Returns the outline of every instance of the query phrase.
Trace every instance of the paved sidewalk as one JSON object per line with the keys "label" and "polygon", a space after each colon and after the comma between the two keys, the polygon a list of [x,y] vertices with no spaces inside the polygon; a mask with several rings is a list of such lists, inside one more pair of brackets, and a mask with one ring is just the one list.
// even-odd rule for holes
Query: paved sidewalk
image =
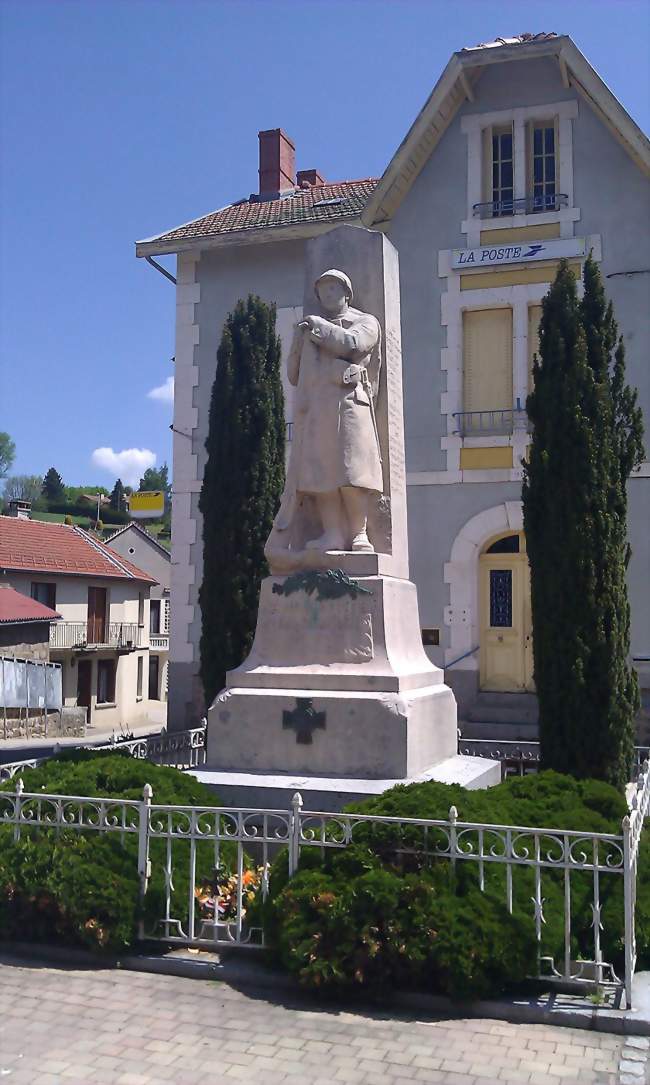
{"label": "paved sidewalk", "polygon": [[0,969],[0,1078],[9,1085],[194,1085],[201,1081],[241,1081],[264,1085],[404,1085],[411,1082],[450,1085],[643,1085],[645,1079],[649,1040],[541,1025],[516,1025],[486,1020],[425,1020],[414,1015],[317,1005],[306,998],[294,1002],[267,992],[239,991],[223,983],[129,972],[80,970],[3,963]]}

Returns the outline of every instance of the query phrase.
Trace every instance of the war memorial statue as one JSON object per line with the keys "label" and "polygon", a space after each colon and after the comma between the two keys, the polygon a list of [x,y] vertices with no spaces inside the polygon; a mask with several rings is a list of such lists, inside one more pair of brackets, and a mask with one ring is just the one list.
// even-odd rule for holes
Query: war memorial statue
{"label": "war memorial statue", "polygon": [[297,324],[287,362],[287,378],[295,388],[294,431],[283,498],[265,549],[271,573],[262,583],[255,639],[248,658],[228,676],[208,715],[207,768],[215,787],[235,802],[262,804],[289,797],[298,785],[307,806],[334,809],[355,798],[415,779],[436,779],[479,787],[499,781],[499,765],[457,755],[457,713],[454,695],[423,649],[415,585],[409,580],[402,391],[399,277],[397,252],[385,235],[344,225],[307,243],[303,315]]}

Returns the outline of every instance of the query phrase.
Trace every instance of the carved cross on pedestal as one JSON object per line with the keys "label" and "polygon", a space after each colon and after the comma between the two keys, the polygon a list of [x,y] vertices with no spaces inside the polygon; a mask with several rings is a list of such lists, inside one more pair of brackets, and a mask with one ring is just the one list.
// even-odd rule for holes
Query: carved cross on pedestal
{"label": "carved cross on pedestal", "polygon": [[316,711],[313,706],[313,700],[309,698],[296,698],[296,709],[283,711],[283,729],[295,729],[297,744],[313,744],[313,730],[318,729],[324,729],[326,725],[326,711]]}

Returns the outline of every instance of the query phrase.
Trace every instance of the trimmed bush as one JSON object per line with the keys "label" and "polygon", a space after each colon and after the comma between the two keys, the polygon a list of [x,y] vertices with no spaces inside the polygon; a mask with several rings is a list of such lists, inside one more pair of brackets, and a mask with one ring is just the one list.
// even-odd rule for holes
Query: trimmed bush
{"label": "trimmed bush", "polygon": [[[146,932],[160,933],[159,921],[165,913],[165,840],[150,839],[151,878],[142,903],[137,868],[138,834],[54,828],[21,828],[20,840],[14,841],[12,827],[0,828],[0,938],[58,942],[117,952],[135,944],[140,918],[144,919]],[[35,769],[23,772],[24,792],[140,800],[145,782],[153,786],[153,803],[182,805],[215,806],[220,802],[211,790],[181,771],[134,759],[124,752],[70,749]],[[187,929],[189,889],[189,841],[180,839],[173,842],[174,872],[171,914]],[[196,883],[215,882],[214,843],[200,841],[196,847]],[[221,845],[219,879],[228,878],[236,859],[235,844]],[[16,780],[5,782],[0,791],[15,791]],[[200,919],[200,906],[197,899],[194,916]],[[73,802],[68,809],[71,818],[74,814]],[[180,826],[184,815],[176,814]]]}
{"label": "trimmed bush", "polygon": [[[300,871],[289,881],[285,853],[273,864],[270,899],[263,912],[267,938],[276,957],[305,986],[319,990],[362,989],[381,992],[399,984],[459,997],[479,997],[517,986],[538,970],[532,902],[535,896],[535,870],[521,867],[513,875],[513,914],[506,910],[506,864],[484,863],[484,892],[479,885],[479,863],[458,859],[454,868],[448,859],[431,854],[437,844],[447,844],[442,829],[368,823],[354,827],[354,844],[341,851],[302,848]],[[509,779],[495,788],[479,792],[430,782],[399,787],[348,808],[346,812],[394,817],[447,820],[452,804],[458,808],[458,821],[620,834],[627,807],[620,793],[608,784],[547,772]],[[540,953],[560,961],[564,952],[564,871],[546,868],[542,873],[543,922]],[[606,874],[600,877],[603,958],[623,969],[623,876]],[[593,873],[571,872],[572,958],[593,958],[592,896]],[[643,844],[639,860],[637,914],[639,965],[647,958],[650,941],[650,850]],[[478,844],[475,833],[468,829],[460,839],[466,847]],[[485,847],[503,851],[498,838],[485,835]],[[544,849],[559,858],[559,846],[549,837]]]}

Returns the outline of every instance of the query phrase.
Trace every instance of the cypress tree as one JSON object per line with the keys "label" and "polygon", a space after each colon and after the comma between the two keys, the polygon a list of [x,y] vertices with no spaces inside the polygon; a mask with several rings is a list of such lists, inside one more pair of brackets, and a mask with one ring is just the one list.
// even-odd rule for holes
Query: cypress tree
{"label": "cypress tree", "polygon": [[263,551],[284,487],[285,426],[283,393],[280,368],[281,346],[277,335],[275,308],[250,295],[246,302],[240,300],[225,322],[217,357],[217,369],[212,391],[206,447],[207,459],[199,505],[203,518],[203,580],[199,595],[202,617],[202,632],[200,644],[201,674],[206,702],[209,706],[225,682],[226,671],[240,665],[250,648],[255,630],[261,579],[269,573]]}
{"label": "cypress tree", "polygon": [[643,458],[641,413],[636,403],[636,393],[625,384],[624,348],[611,307],[607,304],[597,265],[590,257],[585,263],[583,300],[579,300],[576,281],[566,261],[561,261],[557,276],[543,302],[540,329],[540,358],[533,361],[534,388],[526,403],[534,431],[523,483],[524,524],[530,565],[535,679],[539,704],[542,766],[581,777],[596,777],[622,787],[631,775],[634,739],[634,717],[639,701],[636,675],[629,663],[630,638],[626,572],[631,550],[627,539],[627,478]]}
{"label": "cypress tree", "polygon": [[62,502],[65,498],[65,488],[61,477],[54,467],[51,467],[44,477],[42,487],[42,495],[48,502]]}
{"label": "cypress tree", "polygon": [[110,507],[116,511],[122,512],[124,508],[125,500],[124,488],[121,479],[118,478],[114,486],[110,496]]}

